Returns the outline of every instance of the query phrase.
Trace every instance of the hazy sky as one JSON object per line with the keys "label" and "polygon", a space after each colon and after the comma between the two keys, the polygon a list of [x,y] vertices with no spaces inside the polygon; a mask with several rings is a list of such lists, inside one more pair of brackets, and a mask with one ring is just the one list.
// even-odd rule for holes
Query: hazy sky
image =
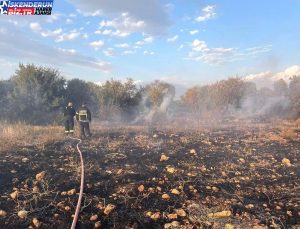
{"label": "hazy sky", "polygon": [[293,65],[300,65],[300,0],[227,0],[213,1],[191,0],[83,0],[54,0],[54,7],[51,16],[14,16],[0,15],[0,63],[1,69],[0,78],[5,79],[12,75],[19,62],[40,64],[58,68],[66,78],[79,78],[97,82],[112,78],[119,79],[131,78],[144,82],[160,79],[176,84],[190,85],[196,83],[203,84],[236,75],[243,76],[269,71],[274,72],[279,72]]}

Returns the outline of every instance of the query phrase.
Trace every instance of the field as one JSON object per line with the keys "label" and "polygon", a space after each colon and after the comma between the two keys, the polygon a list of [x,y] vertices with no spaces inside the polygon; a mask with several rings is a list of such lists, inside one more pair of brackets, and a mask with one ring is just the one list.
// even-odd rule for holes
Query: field
{"label": "field", "polygon": [[[226,228],[300,228],[300,159],[299,122],[278,121],[265,123],[256,121],[232,120],[212,125],[200,124],[193,128],[177,127],[147,127],[143,126],[103,127],[93,127],[93,137],[83,141],[80,147],[84,155],[85,165],[85,181],[83,202],[77,228]],[[77,141],[63,136],[63,127],[34,127],[19,124],[11,126],[5,125],[1,126],[0,145],[1,149],[0,168],[0,228],[70,228],[77,201],[80,181],[80,165],[79,156],[75,148]]]}

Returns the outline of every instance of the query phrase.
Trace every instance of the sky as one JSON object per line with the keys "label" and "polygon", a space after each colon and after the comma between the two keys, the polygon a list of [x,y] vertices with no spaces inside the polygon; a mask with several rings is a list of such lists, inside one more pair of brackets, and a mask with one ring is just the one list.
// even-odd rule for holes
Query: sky
{"label": "sky", "polygon": [[267,75],[280,74],[292,69],[296,71],[290,74],[300,74],[300,1],[296,0],[230,0],[209,1],[198,0],[84,0],[54,0],[54,5],[51,16],[17,16],[0,15],[0,79],[8,79],[16,70],[19,63],[32,63],[59,69],[62,75],[67,79],[76,78],[96,82],[101,82],[112,78],[120,80],[132,78],[138,82],[150,82],[154,80],[162,80],[183,87],[189,87],[196,84],[201,85],[236,76],[253,79]]}

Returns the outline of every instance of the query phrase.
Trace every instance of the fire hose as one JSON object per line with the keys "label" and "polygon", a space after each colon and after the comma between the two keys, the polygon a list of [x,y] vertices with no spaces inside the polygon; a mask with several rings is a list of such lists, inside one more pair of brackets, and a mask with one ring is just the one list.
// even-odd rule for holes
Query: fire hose
{"label": "fire hose", "polygon": [[79,214],[80,210],[81,203],[83,194],[84,182],[84,166],[82,153],[79,147],[79,144],[81,144],[82,140],[77,138],[73,138],[71,137],[69,138],[75,140],[79,141],[76,146],[78,152],[80,156],[81,164],[81,173],[80,190],[79,195],[75,212],[72,224],[71,229],[75,229]]}

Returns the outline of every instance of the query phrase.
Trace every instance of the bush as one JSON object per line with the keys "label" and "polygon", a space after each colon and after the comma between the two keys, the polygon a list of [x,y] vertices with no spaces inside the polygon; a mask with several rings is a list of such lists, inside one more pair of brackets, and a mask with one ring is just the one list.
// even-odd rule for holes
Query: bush
{"label": "bush", "polygon": [[13,90],[10,92],[9,99],[9,115],[7,118],[11,120],[24,121],[31,124],[40,124],[51,123],[56,119],[58,112],[57,112],[63,104],[64,99],[65,85],[65,79],[61,77],[59,72],[56,70],[51,68],[39,67],[32,64],[26,65],[20,64],[14,76],[10,80],[13,86]]}

